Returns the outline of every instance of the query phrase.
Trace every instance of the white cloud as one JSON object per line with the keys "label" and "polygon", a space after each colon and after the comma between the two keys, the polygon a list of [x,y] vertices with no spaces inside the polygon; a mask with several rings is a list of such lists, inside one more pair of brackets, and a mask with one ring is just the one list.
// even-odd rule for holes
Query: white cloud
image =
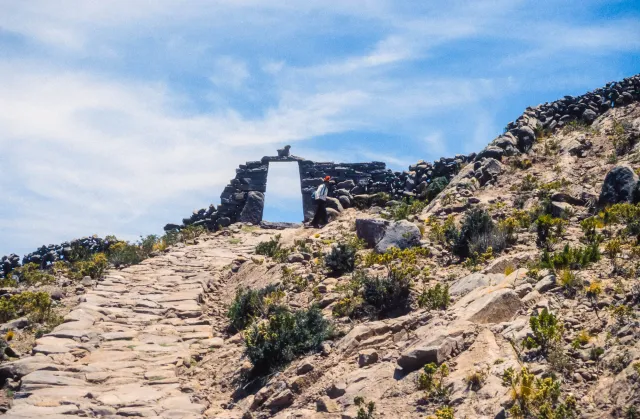
{"label": "white cloud", "polygon": [[217,59],[214,66],[214,74],[209,78],[216,86],[223,87],[230,87],[236,89],[240,88],[250,76],[249,71],[245,62],[236,58],[225,56]]}
{"label": "white cloud", "polygon": [[[156,231],[166,222],[177,221],[194,208],[217,202],[219,194],[239,164],[272,153],[288,142],[298,154],[320,160],[373,159],[400,167],[418,159],[455,150],[477,151],[497,134],[498,124],[484,104],[528,86],[511,74],[512,68],[535,61],[543,66],[545,54],[577,53],[598,55],[598,51],[637,51],[638,23],[634,20],[614,20],[597,26],[544,19],[529,12],[523,20],[513,18],[529,6],[527,1],[460,1],[403,5],[389,0],[337,1],[180,0],[87,2],[83,0],[1,2],[0,35],[8,33],[27,39],[16,44],[25,49],[0,57],[0,189],[4,192],[0,205],[0,253],[93,233],[129,236]],[[516,40],[524,45],[507,73],[484,69],[479,77],[460,56],[467,40]],[[408,156],[406,151],[389,152],[346,143],[327,149],[315,149],[306,142],[309,138],[359,130],[402,138],[421,154]],[[446,116],[468,130],[464,145],[453,144],[438,119]],[[497,66],[508,61],[499,54],[494,59]]]}

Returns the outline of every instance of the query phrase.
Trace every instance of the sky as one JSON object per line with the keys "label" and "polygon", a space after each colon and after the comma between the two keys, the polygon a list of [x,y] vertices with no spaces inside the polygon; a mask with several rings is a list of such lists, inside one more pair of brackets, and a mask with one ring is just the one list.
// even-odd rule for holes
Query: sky
{"label": "sky", "polygon": [[[383,161],[396,171],[416,162],[480,150],[527,107],[589,90],[640,72],[640,5],[639,1],[549,0],[396,1],[386,0],[335,1],[179,0],[113,0],[95,3],[83,0],[0,0],[0,256],[12,252],[22,255],[43,245],[95,234],[114,234],[130,241],[147,234],[159,234],[166,223],[179,221],[196,209],[219,203],[219,196],[240,163],[275,154],[276,149],[290,143],[293,154],[318,161]],[[300,212],[300,192],[274,171],[269,180],[265,218],[296,218]]]}

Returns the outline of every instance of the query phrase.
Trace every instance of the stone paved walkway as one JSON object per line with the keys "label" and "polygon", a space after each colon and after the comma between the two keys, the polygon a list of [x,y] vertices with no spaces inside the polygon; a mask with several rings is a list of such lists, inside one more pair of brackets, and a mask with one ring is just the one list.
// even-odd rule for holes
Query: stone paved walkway
{"label": "stone paved walkway", "polygon": [[65,322],[38,340],[32,356],[16,361],[13,366],[22,378],[22,385],[6,418],[122,417],[127,416],[173,418],[199,418],[207,406],[191,401],[192,390],[176,376],[177,366],[190,362],[193,353],[223,344],[201,309],[203,289],[211,278],[222,276],[218,273],[247,248],[224,246],[229,241],[221,237],[211,239],[200,244],[179,249],[120,271],[111,271],[89,291],[81,297],[81,303],[65,317]]}

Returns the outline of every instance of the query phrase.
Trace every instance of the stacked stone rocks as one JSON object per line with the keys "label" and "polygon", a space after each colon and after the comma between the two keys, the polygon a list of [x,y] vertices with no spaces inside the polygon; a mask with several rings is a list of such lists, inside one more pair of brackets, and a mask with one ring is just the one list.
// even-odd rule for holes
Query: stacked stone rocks
{"label": "stacked stone rocks", "polygon": [[596,118],[611,108],[625,106],[634,102],[640,101],[640,75],[636,75],[617,82],[612,82],[603,87],[577,97],[566,96],[562,99],[549,103],[542,104],[535,107],[529,107],[516,121],[508,123],[503,134],[495,139],[477,155],[476,161],[481,161],[486,158],[492,158],[500,161],[503,156],[509,156],[527,152],[533,145],[539,132],[550,133],[574,121],[580,121],[590,125]]}
{"label": "stacked stone rocks", "polygon": [[[34,263],[38,265],[42,268],[59,260],[70,260],[73,249],[90,255],[101,252],[107,251],[112,243],[111,241],[97,237],[86,237],[67,242],[56,244],[44,245],[35,251],[24,256],[22,260],[22,265],[30,263]],[[15,269],[21,266],[19,256],[14,254],[7,256],[3,256],[0,260],[0,277],[4,277]]]}

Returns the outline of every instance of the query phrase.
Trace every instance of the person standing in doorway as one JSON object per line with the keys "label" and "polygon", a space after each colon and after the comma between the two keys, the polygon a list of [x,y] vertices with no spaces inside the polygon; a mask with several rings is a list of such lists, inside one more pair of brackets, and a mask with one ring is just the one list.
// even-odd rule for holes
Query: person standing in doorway
{"label": "person standing in doorway", "polygon": [[316,206],[316,211],[313,219],[311,223],[311,227],[318,228],[327,224],[326,197],[327,199],[329,188],[330,176],[326,176],[323,180],[323,183],[319,185],[314,195]]}

